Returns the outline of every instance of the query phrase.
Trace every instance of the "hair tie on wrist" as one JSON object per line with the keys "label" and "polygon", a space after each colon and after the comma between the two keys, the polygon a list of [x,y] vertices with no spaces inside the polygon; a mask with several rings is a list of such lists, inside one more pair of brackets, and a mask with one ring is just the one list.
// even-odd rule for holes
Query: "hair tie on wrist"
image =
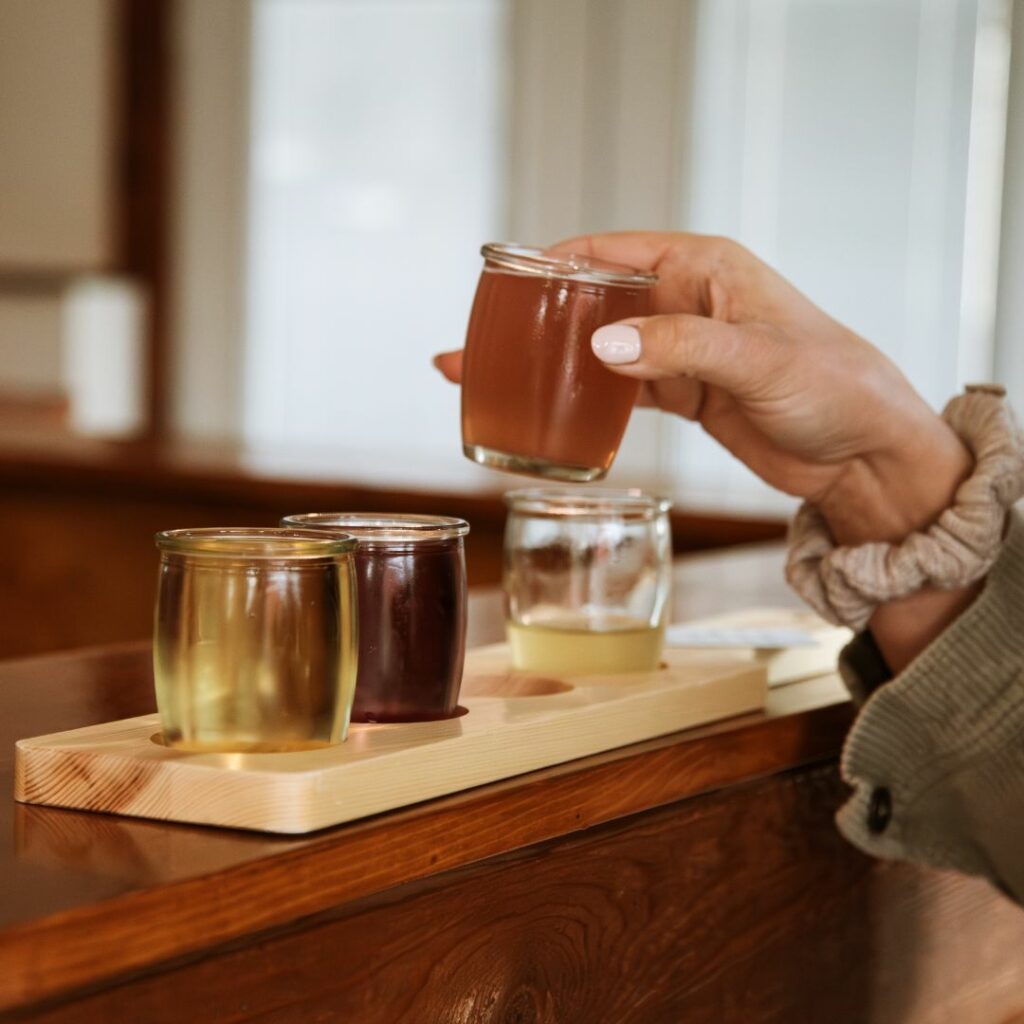
{"label": "hair tie on wrist", "polygon": [[925,531],[912,533],[899,544],[873,542],[853,547],[837,546],[819,509],[806,502],[800,507],[789,529],[786,578],[799,595],[828,621],[863,631],[877,605],[909,595],[923,588],[956,589],[984,577],[996,560],[1002,543],[1007,511],[1024,493],[1024,440],[1001,386],[969,384],[965,394],[952,398],[941,415],[972,453],[975,463],[972,475],[957,488],[952,505]]}

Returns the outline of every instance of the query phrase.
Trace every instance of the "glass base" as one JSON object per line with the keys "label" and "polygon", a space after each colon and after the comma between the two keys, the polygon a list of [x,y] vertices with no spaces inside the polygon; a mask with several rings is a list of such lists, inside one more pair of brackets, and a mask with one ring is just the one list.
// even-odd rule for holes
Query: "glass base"
{"label": "glass base", "polygon": [[515,473],[568,482],[590,482],[602,479],[606,476],[608,469],[551,463],[543,459],[502,452],[479,445],[463,444],[463,450],[466,457],[479,464],[495,469]]}
{"label": "glass base", "polygon": [[321,739],[284,739],[276,741],[228,740],[214,740],[198,741],[168,738],[163,732],[159,732],[150,737],[151,741],[159,745],[184,752],[201,754],[222,753],[254,754],[259,753],[281,753],[300,752],[327,749],[338,745],[346,739],[346,735],[342,734],[336,739],[325,740]]}
{"label": "glass base", "polygon": [[417,722],[431,722],[453,720],[461,717],[469,713],[468,709],[461,705],[457,705],[454,710],[449,712],[439,711],[434,712],[428,711],[414,712],[416,711],[389,713],[385,711],[377,713],[372,710],[353,713],[352,724],[405,724]]}

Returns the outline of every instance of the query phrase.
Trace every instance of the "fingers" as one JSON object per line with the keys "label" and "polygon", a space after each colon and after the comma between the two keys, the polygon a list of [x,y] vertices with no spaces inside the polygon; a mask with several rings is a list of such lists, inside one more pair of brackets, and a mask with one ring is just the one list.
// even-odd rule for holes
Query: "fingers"
{"label": "fingers", "polygon": [[667,264],[673,273],[684,273],[694,277],[709,279],[724,269],[745,264],[760,264],[756,257],[737,242],[725,237],[678,232],[613,232],[600,234],[583,235],[560,241],[544,250],[550,254],[579,253],[593,258],[627,265],[642,270],[658,270]]}
{"label": "fingers", "polygon": [[463,349],[437,354],[432,361],[435,368],[439,370],[446,379],[453,383],[462,383]]}
{"label": "fingers", "polygon": [[[738,243],[726,238],[685,233],[622,232],[579,236],[558,243],[545,251],[553,254],[575,252],[600,260],[627,265],[657,273],[659,280],[652,293],[653,311],[661,313],[692,313],[726,320],[759,319],[755,312],[761,282],[771,271]],[[782,283],[780,278],[773,288]]]}
{"label": "fingers", "polygon": [[630,266],[642,270],[654,270],[668,253],[676,236],[669,233],[647,232],[618,232],[614,233],[579,236],[561,241],[546,249],[545,253],[575,253]]}
{"label": "fingers", "polygon": [[785,370],[786,350],[773,332],[758,325],[734,325],[700,316],[677,314],[629,320],[599,328],[592,336],[592,350],[608,368],[626,376],[648,381],[663,381],[685,377],[720,387],[740,397],[757,397]]}
{"label": "fingers", "polygon": [[[754,397],[773,381],[785,365],[786,353],[775,335],[757,325],[732,325],[698,316],[679,314],[624,321],[597,329],[591,339],[592,352],[609,368],[620,374],[647,382],[641,403],[653,405],[693,420],[700,416],[704,397],[703,383],[717,386],[740,397]],[[432,363],[451,383],[462,383],[463,349],[437,354]]]}
{"label": "fingers", "polygon": [[[654,384],[644,383],[637,401],[638,407],[659,408],[690,418],[695,418],[701,400],[694,397],[695,391],[698,395],[701,387],[698,382],[686,380],[684,381],[665,381]],[[437,354],[431,362],[449,382],[461,384],[464,349]]]}

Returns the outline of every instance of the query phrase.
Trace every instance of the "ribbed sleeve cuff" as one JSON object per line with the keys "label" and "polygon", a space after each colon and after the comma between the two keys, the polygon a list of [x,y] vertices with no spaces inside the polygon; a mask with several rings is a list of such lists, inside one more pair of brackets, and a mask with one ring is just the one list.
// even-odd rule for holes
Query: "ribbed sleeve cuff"
{"label": "ribbed sleeve cuff", "polygon": [[[842,775],[856,792],[836,817],[841,831],[855,845],[876,856],[916,859],[998,879],[989,842],[979,838],[978,805],[988,804],[993,788],[1007,791],[1024,783],[1024,766],[1020,751],[1024,729],[1024,686],[1020,680],[1024,657],[1024,521],[1014,512],[1003,548],[978,599],[895,679],[880,688],[878,660],[865,659],[865,648],[856,645],[844,656],[844,673],[856,698],[858,685],[867,700],[846,742],[841,762]],[[971,789],[983,786],[987,792],[976,800]]]}

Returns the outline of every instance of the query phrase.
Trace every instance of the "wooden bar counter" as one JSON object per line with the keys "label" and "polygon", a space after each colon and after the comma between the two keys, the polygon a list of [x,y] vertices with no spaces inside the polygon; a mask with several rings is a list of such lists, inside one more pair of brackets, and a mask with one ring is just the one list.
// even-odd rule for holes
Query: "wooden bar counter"
{"label": "wooden bar counter", "polygon": [[[831,818],[845,795],[835,763],[853,712],[833,676],[775,689],[765,712],[666,737],[297,839],[161,823],[15,804],[11,797],[15,739],[151,712],[154,706],[148,646],[131,644],[0,663],[0,1019],[57,1022],[345,1021],[354,1024],[625,1024],[629,1022],[993,1022],[1024,1021],[1024,913],[979,881],[865,858],[838,837]],[[781,552],[773,546],[688,558],[677,567],[675,615],[686,618],[752,605],[792,603],[781,582]],[[471,643],[501,637],[500,599],[492,590],[472,600]]]}
{"label": "wooden bar counter", "polygon": [[[156,567],[153,536],[159,530],[182,527],[275,526],[284,514],[319,511],[410,512],[458,515],[473,524],[465,543],[470,585],[496,584],[500,580],[505,513],[502,492],[536,482],[476,467],[454,450],[449,458],[403,460],[399,465],[349,449],[303,449],[192,441],[119,442],[4,427],[0,402],[0,556],[0,659],[82,646],[147,638],[152,628],[152,599]],[[752,517],[689,506],[679,494],[672,520],[675,551],[692,552],[784,537],[786,516]],[[656,482],[623,478],[615,486],[634,485],[662,491]],[[713,506],[728,505],[725,495]]]}

